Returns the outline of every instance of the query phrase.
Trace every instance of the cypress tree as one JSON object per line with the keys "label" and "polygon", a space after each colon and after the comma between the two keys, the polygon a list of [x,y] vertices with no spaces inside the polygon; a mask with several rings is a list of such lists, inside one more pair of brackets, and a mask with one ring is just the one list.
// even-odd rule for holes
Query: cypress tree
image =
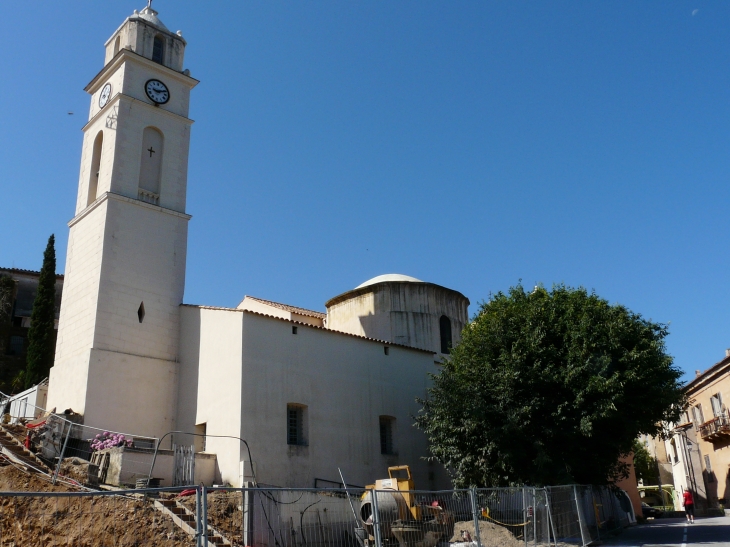
{"label": "cypress tree", "polygon": [[29,343],[26,358],[25,387],[30,388],[38,382],[48,376],[54,357],[54,336],[56,263],[54,243],[55,239],[53,233],[49,238],[44,254],[43,264],[40,272],[38,290],[34,301],[31,317],[31,323],[28,335]]}

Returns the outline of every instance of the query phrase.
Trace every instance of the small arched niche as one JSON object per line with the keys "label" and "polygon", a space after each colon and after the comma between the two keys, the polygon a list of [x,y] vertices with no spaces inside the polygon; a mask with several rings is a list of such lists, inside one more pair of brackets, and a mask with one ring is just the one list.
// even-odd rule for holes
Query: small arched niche
{"label": "small arched niche", "polygon": [[157,129],[153,127],[146,127],[143,132],[140,169],[139,182],[139,191],[138,196],[140,200],[155,204],[159,204],[160,185],[164,143],[164,138],[162,133]]}
{"label": "small arched niche", "polygon": [[118,53],[120,49],[121,37],[119,36],[117,36],[114,42],[113,54],[115,55],[118,54]]}
{"label": "small arched niche", "polygon": [[165,42],[164,37],[159,34],[154,37],[152,55],[152,60],[157,63],[164,64]]}
{"label": "small arched niche", "polygon": [[87,206],[94,202],[97,197],[99,179],[103,144],[103,131],[99,131],[94,141],[92,153],[91,166],[89,178],[87,202]]}
{"label": "small arched niche", "polygon": [[445,354],[449,354],[452,346],[452,342],[451,321],[446,315],[442,315],[439,321],[440,331],[441,353]]}

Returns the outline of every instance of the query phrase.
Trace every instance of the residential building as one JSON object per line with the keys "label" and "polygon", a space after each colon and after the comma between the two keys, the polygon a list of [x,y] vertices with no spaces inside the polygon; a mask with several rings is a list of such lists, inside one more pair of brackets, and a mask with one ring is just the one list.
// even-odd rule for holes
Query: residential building
{"label": "residential building", "polygon": [[[25,368],[25,358],[28,345],[27,337],[33,305],[37,291],[40,272],[13,268],[0,268],[0,276],[7,276],[14,280],[15,285],[10,316],[4,318],[0,315],[0,392],[9,394],[12,390],[11,383],[16,374]],[[58,322],[64,279],[64,275],[57,275],[55,287],[56,329]]]}
{"label": "residential building", "polygon": [[701,477],[706,485],[708,502],[712,508],[725,503],[730,497],[730,421],[725,401],[730,400],[730,350],[726,350],[726,357],[702,373],[697,371],[696,376],[685,388],[688,398],[689,406],[686,418],[692,431],[696,437],[698,446],[697,454],[700,461]]}

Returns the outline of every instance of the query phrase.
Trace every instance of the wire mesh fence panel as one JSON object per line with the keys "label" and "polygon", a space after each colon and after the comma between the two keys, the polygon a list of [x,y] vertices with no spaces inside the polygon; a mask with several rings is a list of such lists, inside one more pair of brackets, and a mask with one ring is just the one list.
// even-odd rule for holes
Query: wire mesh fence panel
{"label": "wire mesh fence panel", "polygon": [[549,512],[547,492],[543,487],[538,489],[533,489],[533,510],[534,514],[533,523],[533,545],[550,545],[550,531]]}
{"label": "wire mesh fence panel", "polygon": [[380,533],[380,542],[381,546],[396,545],[403,547],[433,547],[438,544],[471,542],[477,539],[472,501],[469,490],[429,491],[399,491],[392,488],[374,491],[366,491],[361,500],[360,518],[369,540],[374,541],[376,532]]}
{"label": "wire mesh fence panel", "polygon": [[[360,491],[350,490],[351,500],[347,498],[345,491],[332,489],[321,490],[291,489],[238,489],[234,497],[232,491],[214,490],[208,497],[208,520],[234,545],[245,545],[255,547],[351,547],[357,546],[356,529],[360,528],[360,520],[355,518],[360,509]],[[235,500],[240,500],[240,505],[235,505]]]}
{"label": "wire mesh fence panel", "polygon": [[622,507],[619,499],[617,493],[608,488],[594,487],[593,489],[596,519],[598,523],[599,530],[604,533],[614,533],[629,524],[627,513]]}
{"label": "wire mesh fence panel", "polygon": [[[43,455],[48,459],[57,461],[57,473],[77,481],[82,484],[95,485],[99,483],[117,486],[136,487],[139,480],[144,482],[139,486],[148,486],[146,480],[151,470],[157,439],[133,434],[110,431],[71,422],[56,415],[52,415],[47,418],[45,427],[36,434]],[[152,477],[158,479],[150,485],[174,486],[172,481],[174,452],[167,450],[158,455]]]}
{"label": "wire mesh fence panel", "polygon": [[51,546],[95,547],[129,547],[143,545],[151,547],[191,547],[195,545],[195,536],[187,533],[176,524],[172,516],[155,507],[153,500],[140,495],[135,496],[104,493],[61,493],[55,492],[24,494],[4,492],[0,498],[0,546],[46,547]]}
{"label": "wire mesh fence panel", "polygon": [[546,522],[546,507],[544,503],[538,507],[536,501],[536,492],[534,488],[507,488],[479,489],[476,491],[481,545],[486,546],[497,546],[502,547],[541,544],[545,539],[545,533],[543,529]]}
{"label": "wire mesh fence panel", "polygon": [[575,493],[573,486],[547,487],[553,536],[556,543],[562,543],[582,545],[584,536],[581,530],[581,523],[578,517],[578,508]]}

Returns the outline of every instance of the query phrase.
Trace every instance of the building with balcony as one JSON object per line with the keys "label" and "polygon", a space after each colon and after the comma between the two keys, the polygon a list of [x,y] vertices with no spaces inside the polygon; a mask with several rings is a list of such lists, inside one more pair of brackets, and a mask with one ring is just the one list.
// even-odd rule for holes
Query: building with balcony
{"label": "building with balcony", "polygon": [[[730,400],[730,350],[726,350],[725,358],[703,372],[697,371],[696,376],[685,388],[688,398],[689,406],[683,417],[684,424],[677,428],[684,430],[684,436],[696,440],[691,446],[696,447],[693,455],[698,459],[701,469],[701,478],[697,476],[697,481],[704,483],[707,495],[707,501],[710,507],[726,504],[730,498],[730,418],[724,401]],[[670,441],[676,441],[677,434]]]}

